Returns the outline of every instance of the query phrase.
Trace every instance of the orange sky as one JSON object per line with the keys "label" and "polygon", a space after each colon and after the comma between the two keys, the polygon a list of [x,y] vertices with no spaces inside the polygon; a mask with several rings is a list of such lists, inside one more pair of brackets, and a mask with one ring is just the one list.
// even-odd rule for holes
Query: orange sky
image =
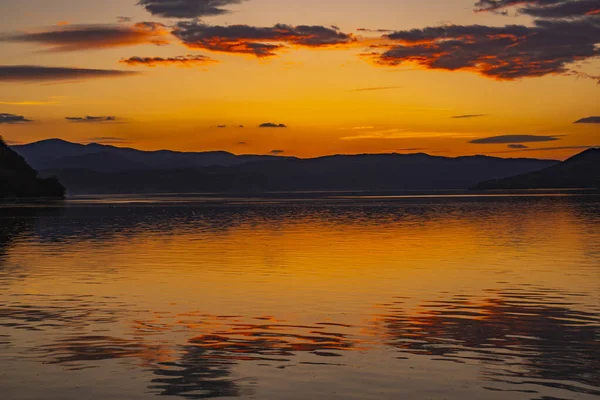
{"label": "orange sky", "polygon": [[[524,46],[526,34],[471,34],[452,38],[464,41],[444,56],[451,58],[441,69],[436,63],[451,32],[448,28],[441,41],[429,39],[422,50],[420,41],[405,38],[411,29],[454,25],[470,27],[477,25],[493,28],[519,24],[525,29],[540,29],[539,18],[509,6],[507,16],[487,11],[475,12],[475,0],[426,1],[388,0],[333,2],[311,0],[278,2],[273,0],[229,1],[219,15],[200,15],[202,36],[217,26],[222,34],[192,44],[175,24],[192,24],[192,18],[166,17],[133,1],[58,0],[54,1],[27,0],[0,3],[0,14],[5,16],[0,39],[0,113],[26,117],[28,122],[0,123],[0,132],[8,141],[24,143],[52,137],[84,143],[94,141],[144,149],[211,150],[265,154],[275,150],[304,157],[337,153],[422,152],[450,156],[480,154],[516,157],[564,158],[581,151],[584,146],[600,146],[600,124],[573,122],[600,115],[600,86],[596,82],[600,67],[597,58],[580,55],[587,49],[573,50],[572,61],[547,67],[527,59],[528,54],[552,54],[559,46],[549,28],[534,37],[549,36],[548,44],[540,40],[539,49],[526,47],[517,57],[507,58],[511,46]],[[60,79],[9,79],[2,67],[23,65],[141,72],[133,75]],[[225,40],[236,24],[260,29],[260,37],[237,37]],[[248,45],[273,46],[272,56],[238,53]],[[366,57],[364,53],[382,53],[399,48],[409,58]],[[99,122],[72,122],[65,117],[114,116],[114,120]],[[600,33],[600,15],[575,16],[575,21],[584,20]],[[473,144],[472,140],[509,135],[515,139],[491,144]],[[469,67],[451,65],[456,58],[476,55],[478,60]],[[486,71],[507,65],[520,75],[514,78]],[[402,39],[381,36],[389,33],[365,31],[359,28],[401,31]],[[132,57],[153,58],[151,67],[139,62],[121,62]],[[580,29],[574,23],[557,34],[566,37]],[[287,128],[258,128],[266,123],[284,124]],[[501,36],[510,42],[487,43],[488,39]],[[326,29],[305,34],[304,25]],[[189,4],[212,3],[208,0],[186,0]],[[291,30],[275,28],[275,24],[286,24]],[[89,34],[100,26],[107,32]],[[235,50],[222,50],[233,42]],[[155,5],[165,0],[151,0]]]}

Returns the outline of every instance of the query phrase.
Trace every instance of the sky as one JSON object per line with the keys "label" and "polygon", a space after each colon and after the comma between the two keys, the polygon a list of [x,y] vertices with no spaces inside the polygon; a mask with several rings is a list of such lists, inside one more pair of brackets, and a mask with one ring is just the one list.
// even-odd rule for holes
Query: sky
{"label": "sky", "polygon": [[165,149],[188,151],[226,150],[238,154],[280,154],[308,157],[336,154],[422,152],[442,156],[483,155],[563,159],[600,144],[600,0],[344,0],[40,0],[0,1],[0,133],[10,144],[27,143],[53,137],[81,143],[95,142],[148,150]]}

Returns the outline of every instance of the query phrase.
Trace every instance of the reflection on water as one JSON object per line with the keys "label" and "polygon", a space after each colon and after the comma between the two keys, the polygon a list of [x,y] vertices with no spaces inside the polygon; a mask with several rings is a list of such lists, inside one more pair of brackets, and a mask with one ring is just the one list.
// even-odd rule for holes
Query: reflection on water
{"label": "reflection on water", "polygon": [[[564,298],[575,297],[579,294],[556,292],[533,287],[527,287],[516,290],[490,291],[490,297],[483,300],[472,299],[468,296],[456,296],[444,301],[432,301],[421,304],[418,310],[408,314],[401,301],[386,305],[386,313],[381,315],[378,320],[385,330],[386,342],[404,353],[430,356],[434,360],[481,364],[482,379],[498,384],[521,385],[544,385],[581,393],[600,395],[600,389],[597,385],[600,381],[600,314],[568,308],[573,303],[565,302]],[[511,386],[499,385],[496,390]]]}
{"label": "reflection on water", "polygon": [[150,398],[164,396],[194,399],[217,398],[305,399],[319,396],[332,399],[383,398],[587,399],[600,397],[600,202],[596,196],[464,197],[365,198],[271,199],[153,199],[147,202],[78,200],[59,207],[0,207],[0,389],[6,399]]}

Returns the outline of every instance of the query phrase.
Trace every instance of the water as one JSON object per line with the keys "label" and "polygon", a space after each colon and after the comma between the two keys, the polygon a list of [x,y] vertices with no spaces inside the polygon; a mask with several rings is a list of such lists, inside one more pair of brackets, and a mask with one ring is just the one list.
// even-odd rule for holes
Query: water
{"label": "water", "polygon": [[0,208],[0,391],[2,399],[149,399],[163,396],[178,399],[242,398],[249,399],[589,399],[600,398],[600,196],[571,193],[540,194],[511,196],[394,196],[318,195],[276,196],[260,199],[185,196],[181,197],[77,199],[54,205],[5,205]]}

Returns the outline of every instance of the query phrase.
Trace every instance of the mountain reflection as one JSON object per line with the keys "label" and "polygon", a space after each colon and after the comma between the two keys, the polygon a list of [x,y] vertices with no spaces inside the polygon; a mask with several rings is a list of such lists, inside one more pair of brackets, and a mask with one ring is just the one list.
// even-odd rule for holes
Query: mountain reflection
{"label": "mountain reflection", "polygon": [[[483,366],[483,379],[495,383],[513,385],[542,385],[584,394],[600,395],[600,344],[598,340],[600,320],[599,314],[576,310],[564,299],[577,294],[552,292],[531,287],[530,289],[492,292],[493,296],[483,302],[467,296],[458,296],[446,301],[433,301],[422,304],[418,312],[409,313],[405,311],[402,301],[386,305],[386,310],[377,320],[385,330],[386,343],[406,354],[429,356],[436,360],[451,361],[459,363],[474,363]],[[495,388],[487,388],[491,390],[503,390]]]}

